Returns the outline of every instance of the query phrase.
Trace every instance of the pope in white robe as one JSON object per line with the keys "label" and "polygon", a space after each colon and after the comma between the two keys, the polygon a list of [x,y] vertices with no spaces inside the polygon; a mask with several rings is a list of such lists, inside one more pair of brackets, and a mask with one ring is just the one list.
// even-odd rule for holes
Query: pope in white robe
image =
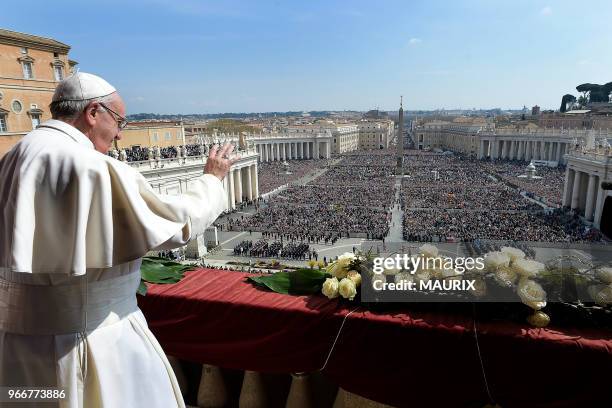
{"label": "pope in white robe", "polygon": [[[65,390],[66,398],[47,406],[92,408],[101,407],[183,407],[184,403],[173,372],[162,350],[137,306],[135,294],[140,281],[141,258],[150,250],[179,247],[204,231],[226,208],[226,195],[221,180],[232,165],[230,145],[211,152],[203,175],[192,182],[188,193],[176,196],[160,195],[153,190],[141,174],[126,164],[104,154],[126,124],[123,103],[113,87],[101,78],[79,72],[60,83],[54,95],[51,110],[69,117],[49,120],[27,135],[0,160],[0,199],[2,206],[0,229],[0,387],[57,387]],[[16,403],[17,407],[27,407],[28,403]],[[76,113],[68,115],[75,106]]]}

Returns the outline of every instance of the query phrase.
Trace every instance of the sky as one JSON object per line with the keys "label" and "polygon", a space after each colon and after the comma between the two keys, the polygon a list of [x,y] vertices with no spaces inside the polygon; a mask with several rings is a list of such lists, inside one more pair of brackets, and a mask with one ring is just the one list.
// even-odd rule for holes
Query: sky
{"label": "sky", "polygon": [[608,0],[575,1],[535,0],[396,0],[305,0],[295,1],[223,0],[108,0],[91,2],[79,0],[31,0],[27,2],[5,0],[0,17],[1,28],[53,38],[72,46],[69,57],[79,62],[80,70],[102,76],[117,88],[127,104],[128,113],[150,112],[158,114],[332,110],[396,110],[403,94],[405,110],[494,108],[513,109],[538,105],[545,109],[558,109],[563,94],[578,94],[574,87],[585,82],[601,84],[612,81],[612,3]]}

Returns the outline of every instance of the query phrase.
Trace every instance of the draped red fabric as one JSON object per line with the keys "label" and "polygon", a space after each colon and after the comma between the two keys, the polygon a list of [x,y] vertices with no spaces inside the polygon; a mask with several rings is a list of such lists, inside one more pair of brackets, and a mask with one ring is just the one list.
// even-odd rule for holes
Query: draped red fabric
{"label": "draped red fabric", "polygon": [[[609,386],[612,363],[612,332],[595,329],[538,329],[511,322],[477,322],[482,368],[474,335],[474,321],[471,315],[405,311],[394,313],[378,313],[366,310],[348,301],[330,300],[321,295],[294,297],[262,290],[246,282],[246,273],[202,269],[187,273],[180,283],[172,285],[150,285],[147,295],[139,298],[139,304],[151,328],[167,354],[183,359],[228,368],[280,373],[317,371],[323,367],[340,327],[344,321],[340,336],[323,372],[347,391],[395,406],[428,407],[481,407],[492,399],[503,407],[573,407],[612,406],[612,396]],[[489,393],[482,377],[485,371]]]}

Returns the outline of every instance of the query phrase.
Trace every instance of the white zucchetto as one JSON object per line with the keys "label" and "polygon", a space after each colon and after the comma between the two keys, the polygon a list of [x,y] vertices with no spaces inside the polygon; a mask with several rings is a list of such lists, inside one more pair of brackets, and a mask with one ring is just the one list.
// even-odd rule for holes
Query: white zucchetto
{"label": "white zucchetto", "polygon": [[78,72],[61,81],[58,85],[53,95],[52,102],[65,101],[83,101],[106,96],[116,92],[115,88],[105,80],[95,75],[82,72]]}

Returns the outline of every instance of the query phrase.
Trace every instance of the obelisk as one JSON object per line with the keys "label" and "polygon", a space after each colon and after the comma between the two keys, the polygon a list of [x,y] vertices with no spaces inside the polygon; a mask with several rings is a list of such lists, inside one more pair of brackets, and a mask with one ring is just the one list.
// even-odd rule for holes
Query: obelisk
{"label": "obelisk", "polygon": [[403,147],[404,142],[403,131],[404,126],[403,109],[403,98],[401,95],[400,99],[399,118],[399,122],[396,139],[397,141],[397,153],[396,151],[397,159],[397,167],[396,174],[403,175],[403,155],[404,145]]}

